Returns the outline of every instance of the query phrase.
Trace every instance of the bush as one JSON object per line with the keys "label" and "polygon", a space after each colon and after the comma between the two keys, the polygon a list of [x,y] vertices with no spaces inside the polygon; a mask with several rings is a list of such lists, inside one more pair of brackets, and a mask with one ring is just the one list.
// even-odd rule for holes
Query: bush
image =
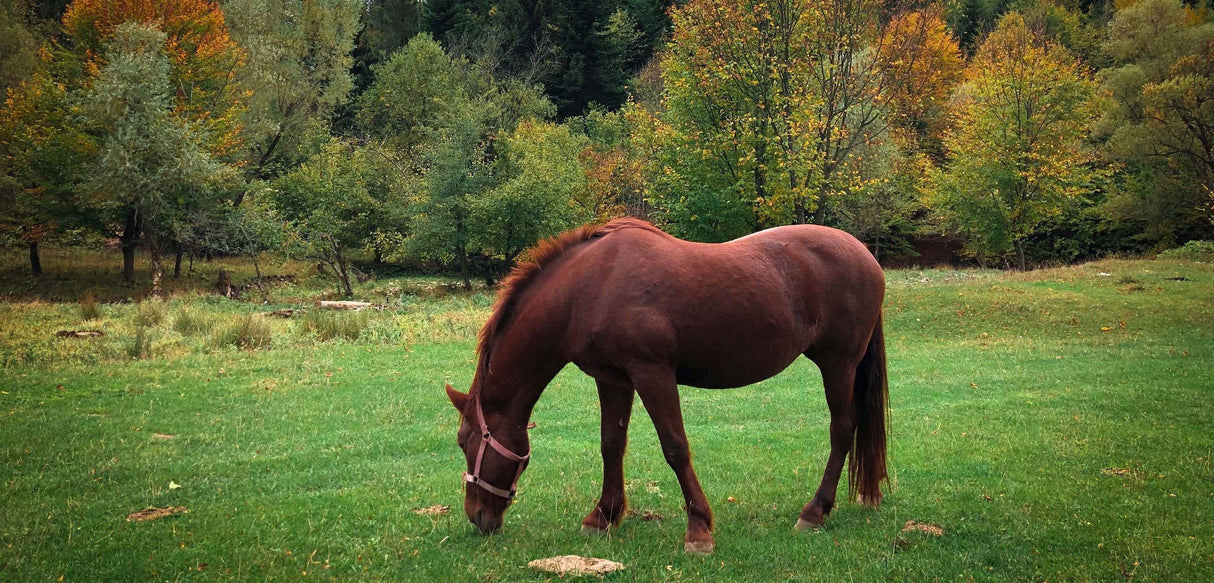
{"label": "bush", "polygon": [[81,298],[79,303],[81,316],[83,320],[94,320],[101,317],[101,309],[92,292],[93,291],[86,291]]}
{"label": "bush", "polygon": [[208,331],[212,325],[211,320],[203,313],[189,307],[183,306],[176,314],[173,324],[173,329],[184,336]]}
{"label": "bush", "polygon": [[1182,246],[1177,248],[1166,250],[1158,255],[1158,259],[1184,260],[1199,262],[1214,262],[1214,241],[1202,241],[1194,240],[1186,243]]}
{"label": "bush", "polygon": [[271,325],[263,318],[253,313],[240,316],[236,316],[234,320],[220,327],[213,335],[213,342],[217,347],[232,346],[242,349],[257,349],[267,347],[271,344],[273,332]]}
{"label": "bush", "polygon": [[136,313],[136,325],[140,327],[157,327],[167,319],[167,309],[163,301],[156,300],[140,303]]}
{"label": "bush", "polygon": [[328,341],[339,337],[349,341],[355,341],[360,337],[368,324],[369,318],[366,312],[356,311],[328,312],[316,310],[308,312],[304,320],[304,329],[321,341]]}

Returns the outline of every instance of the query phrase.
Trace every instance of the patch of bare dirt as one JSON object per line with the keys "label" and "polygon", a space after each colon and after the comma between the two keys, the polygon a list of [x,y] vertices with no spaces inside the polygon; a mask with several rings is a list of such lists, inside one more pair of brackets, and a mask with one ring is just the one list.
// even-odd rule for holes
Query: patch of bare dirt
{"label": "patch of bare dirt", "polygon": [[904,525],[901,531],[903,533],[915,531],[934,536],[942,536],[944,531],[941,527],[933,524],[911,520]]}
{"label": "patch of bare dirt", "polygon": [[626,512],[630,516],[634,516],[638,517],[643,521],[661,521],[665,520],[665,517],[656,511],[648,510],[641,511],[639,512],[631,509]]}
{"label": "patch of bare dirt", "polygon": [[436,505],[428,507],[413,510],[413,513],[424,516],[437,516],[444,515],[449,513],[450,507],[445,505]]}
{"label": "patch of bare dirt", "polygon": [[623,564],[603,559],[577,556],[578,555],[565,555],[550,558],[533,560],[527,564],[531,569],[553,573],[559,576],[570,575],[602,575],[626,568]]}
{"label": "patch of bare dirt", "polygon": [[1101,470],[1104,475],[1131,478],[1139,478],[1139,473],[1136,469],[1117,467],[1108,467]]}

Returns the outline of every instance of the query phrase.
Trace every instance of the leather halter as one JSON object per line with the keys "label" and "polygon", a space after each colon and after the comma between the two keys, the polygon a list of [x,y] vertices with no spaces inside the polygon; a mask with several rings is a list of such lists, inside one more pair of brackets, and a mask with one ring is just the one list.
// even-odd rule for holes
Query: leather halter
{"label": "leather halter", "polygon": [[[475,485],[494,495],[510,500],[515,496],[517,483],[525,465],[530,456],[530,448],[525,455],[520,456],[512,452],[491,435],[484,419],[479,400],[477,398],[476,407],[477,418],[482,439],[472,473],[463,472],[465,482]],[[482,461],[487,447],[491,447],[501,455],[517,464],[517,470],[509,490],[504,490],[491,485],[484,481],[480,477]]]}

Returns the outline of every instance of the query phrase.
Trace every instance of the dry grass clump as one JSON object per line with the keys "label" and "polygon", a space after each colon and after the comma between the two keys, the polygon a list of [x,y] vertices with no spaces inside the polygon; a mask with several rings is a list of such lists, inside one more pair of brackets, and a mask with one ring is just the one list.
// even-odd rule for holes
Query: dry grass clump
{"label": "dry grass clump", "polygon": [[95,297],[92,291],[86,291],[81,297],[79,303],[80,313],[82,320],[95,320],[102,316],[100,306]]}
{"label": "dry grass clump", "polygon": [[308,312],[302,322],[304,330],[320,341],[328,341],[339,338],[349,341],[356,341],[362,335],[370,320],[369,312],[363,311],[342,311],[338,312],[330,311],[313,310]]}
{"label": "dry grass clump", "polygon": [[213,324],[210,318],[203,312],[197,309],[187,306],[183,306],[177,312],[174,318],[173,325],[173,329],[181,335],[186,336],[202,333],[209,331]]}
{"label": "dry grass clump", "polygon": [[137,326],[142,327],[156,327],[166,321],[167,317],[167,308],[164,302],[159,300],[152,300],[140,303],[136,312],[135,321]]}
{"label": "dry grass clump", "polygon": [[269,322],[259,315],[255,314],[246,314],[235,317],[229,322],[217,328],[214,332],[212,338],[213,344],[218,347],[233,346],[238,348],[252,350],[268,347],[272,344],[273,329]]}

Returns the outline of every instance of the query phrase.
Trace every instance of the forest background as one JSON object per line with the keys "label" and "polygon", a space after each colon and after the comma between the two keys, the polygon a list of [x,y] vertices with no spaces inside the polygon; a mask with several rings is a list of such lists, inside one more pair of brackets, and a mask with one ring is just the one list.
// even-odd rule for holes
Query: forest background
{"label": "forest background", "polygon": [[0,243],[28,247],[31,272],[41,274],[40,244],[112,247],[127,282],[135,278],[135,253],[148,253],[152,294],[191,257],[248,256],[260,275],[259,258],[289,256],[325,265],[347,297],[365,267],[448,270],[470,287],[474,278],[494,282],[532,243],[578,224],[626,215],[645,217],[677,237],[718,242],[777,225],[811,222],[845,229],[867,243],[879,260],[914,263],[927,244],[937,244],[984,265],[1016,268],[1187,246],[1214,251],[1214,2],[1169,0],[951,0],[943,3],[860,0],[641,0],[573,1],[249,0],[0,0],[0,84],[8,94],[0,113]]}

